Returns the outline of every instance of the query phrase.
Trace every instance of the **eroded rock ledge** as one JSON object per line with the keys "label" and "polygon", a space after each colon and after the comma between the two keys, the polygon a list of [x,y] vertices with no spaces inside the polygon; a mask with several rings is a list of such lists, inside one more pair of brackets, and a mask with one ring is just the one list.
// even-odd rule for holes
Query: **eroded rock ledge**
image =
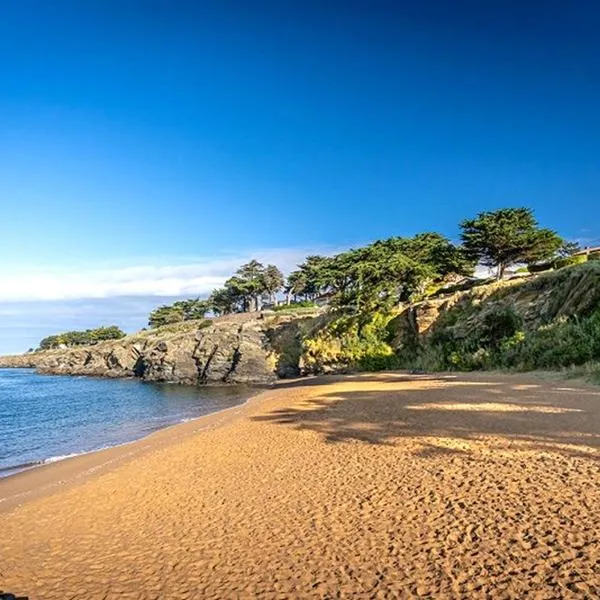
{"label": "eroded rock ledge", "polygon": [[292,377],[300,374],[300,364],[302,329],[310,326],[319,313],[306,313],[299,314],[280,314],[264,316],[256,313],[233,315],[212,320],[192,321],[134,334],[120,340],[105,342],[91,346],[45,351],[15,356],[0,357],[0,367],[20,367],[35,368],[42,373],[52,374],[115,377],[137,377],[148,381],[190,384],[215,383],[268,383],[280,377]]}

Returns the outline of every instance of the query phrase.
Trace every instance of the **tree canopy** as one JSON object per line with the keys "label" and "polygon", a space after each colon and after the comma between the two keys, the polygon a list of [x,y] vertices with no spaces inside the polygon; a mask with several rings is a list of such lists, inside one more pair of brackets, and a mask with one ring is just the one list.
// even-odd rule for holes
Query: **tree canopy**
{"label": "tree canopy", "polygon": [[149,320],[149,326],[153,328],[172,323],[203,318],[207,312],[211,309],[211,305],[207,300],[195,299],[177,301],[170,305],[162,305],[150,313]]}
{"label": "tree canopy", "polygon": [[283,288],[284,277],[278,267],[272,264],[265,266],[257,260],[253,260],[241,266],[232,277],[226,281],[223,288],[214,290],[209,299],[212,310],[217,314],[224,314],[228,312],[259,310],[266,299],[276,305],[276,295]]}
{"label": "tree canopy", "polygon": [[120,339],[126,335],[119,327],[112,325],[113,326],[102,327],[78,331],[70,331],[46,337],[41,340],[39,344],[39,349],[44,350],[56,348],[63,346],[70,347],[74,346],[95,344],[102,341],[114,339]]}
{"label": "tree canopy", "polygon": [[389,307],[398,303],[423,297],[428,289],[435,288],[461,277],[473,275],[477,263],[497,268],[499,278],[503,275],[506,267],[517,262],[539,261],[561,253],[573,253],[574,246],[563,242],[555,232],[539,227],[531,211],[525,208],[508,208],[497,211],[480,213],[476,218],[462,222],[462,245],[458,245],[439,233],[427,232],[410,237],[393,237],[331,256],[310,255],[286,279],[277,266],[253,260],[243,265],[206,299],[180,301],[156,309],[150,316],[150,325],[154,327],[164,324],[199,318],[210,312],[215,315],[260,310],[266,301],[276,306],[279,292],[285,291],[287,302],[313,302],[319,298],[335,308],[349,308],[356,312]]}
{"label": "tree canopy", "polygon": [[311,256],[288,276],[286,290],[291,297],[313,300],[322,295],[327,295],[334,306],[349,306],[360,309],[407,300],[422,292],[428,284],[441,281],[450,277],[473,274],[475,262],[467,257],[463,250],[453,244],[446,238],[436,233],[424,233],[411,238],[397,237],[375,242],[367,246],[341,253],[332,257]]}
{"label": "tree canopy", "polygon": [[564,243],[560,236],[552,230],[540,228],[531,210],[526,208],[507,208],[494,211],[480,213],[475,219],[468,219],[461,223],[462,234],[461,239],[468,256],[478,261],[483,265],[497,269],[497,277],[501,280],[507,267],[520,262],[530,263],[552,258]]}
{"label": "tree canopy", "polygon": [[193,299],[177,301],[170,305],[163,305],[151,312],[149,319],[149,325],[154,328],[167,324],[202,318],[209,312],[217,315],[254,310],[259,310],[265,300],[277,304],[277,293],[282,289],[284,282],[284,277],[280,270],[274,265],[264,265],[256,260],[252,260],[239,268],[233,276],[226,280],[224,287],[214,290],[207,299]]}

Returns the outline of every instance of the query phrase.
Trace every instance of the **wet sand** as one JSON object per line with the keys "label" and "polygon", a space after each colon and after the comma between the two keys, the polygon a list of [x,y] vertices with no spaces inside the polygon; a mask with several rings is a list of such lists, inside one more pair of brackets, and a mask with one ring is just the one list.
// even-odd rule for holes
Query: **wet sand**
{"label": "wet sand", "polygon": [[411,376],[387,373],[330,378],[288,383],[263,393],[245,405],[165,430],[134,444],[43,467],[0,482],[0,546],[0,590],[33,599],[334,598],[600,598],[600,389],[524,376]]}

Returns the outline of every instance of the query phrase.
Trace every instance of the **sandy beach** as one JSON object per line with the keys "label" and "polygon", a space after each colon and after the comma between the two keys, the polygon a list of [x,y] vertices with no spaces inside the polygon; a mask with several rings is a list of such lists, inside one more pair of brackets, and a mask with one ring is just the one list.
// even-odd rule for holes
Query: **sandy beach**
{"label": "sandy beach", "polygon": [[472,375],[445,376],[387,373],[325,378],[284,383],[255,397],[245,405],[156,433],[134,444],[56,463],[0,481],[0,590],[35,600],[67,599],[326,598],[600,598],[600,388],[530,376]]}

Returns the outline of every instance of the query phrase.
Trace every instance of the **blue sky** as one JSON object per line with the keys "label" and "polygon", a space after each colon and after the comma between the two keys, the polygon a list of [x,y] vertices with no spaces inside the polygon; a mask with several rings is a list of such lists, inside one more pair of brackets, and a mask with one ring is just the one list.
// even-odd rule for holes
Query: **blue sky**
{"label": "blue sky", "polygon": [[459,221],[482,210],[521,204],[534,208],[541,223],[584,243],[600,239],[600,39],[600,8],[593,2],[456,1],[234,2],[4,0],[0,12],[0,352],[22,351],[50,332],[113,322],[131,330],[143,326],[148,309],[168,296],[203,293],[218,284],[239,263],[255,255],[290,268],[307,252],[329,252],[383,237],[436,230],[456,239]]}

